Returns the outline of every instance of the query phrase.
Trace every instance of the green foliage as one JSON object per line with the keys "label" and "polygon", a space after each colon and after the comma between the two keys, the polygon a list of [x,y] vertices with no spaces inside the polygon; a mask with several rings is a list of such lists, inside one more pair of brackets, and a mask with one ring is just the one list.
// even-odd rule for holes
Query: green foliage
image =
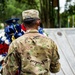
{"label": "green foliage", "polygon": [[0,24],[0,29],[2,29],[2,26]]}
{"label": "green foliage", "polygon": [[4,11],[4,0],[0,0],[0,21],[4,20],[3,19]]}
{"label": "green foliage", "polygon": [[[73,5],[69,4],[71,5],[66,5],[65,7],[65,11],[61,14],[61,27],[68,27],[68,23],[69,23],[69,27],[72,27],[73,23],[73,21],[72,16],[75,15],[75,4]],[[67,0],[65,1],[70,2],[72,0]],[[68,17],[71,17],[69,18],[70,22],[68,22]],[[68,6],[68,8],[66,7]],[[67,3],[66,2],[66,4],[67,4]],[[75,19],[75,16],[74,17]]]}
{"label": "green foliage", "polygon": [[75,14],[75,5],[70,5],[68,10],[69,14],[70,15],[71,15]]}
{"label": "green foliage", "polygon": [[1,24],[0,22],[0,29],[3,29],[4,28]]}
{"label": "green foliage", "polygon": [[18,7],[19,3],[14,0],[8,0],[6,3],[6,7],[5,11],[7,16],[7,18],[11,18],[12,16],[16,16],[20,14],[22,11],[22,9]]}
{"label": "green foliage", "polygon": [[61,14],[61,27],[67,27],[68,21],[67,23],[68,17],[67,19],[68,16],[66,12],[65,12]]}
{"label": "green foliage", "polygon": [[74,26],[75,28],[75,21],[74,23],[75,15],[70,15],[69,17],[68,15],[69,23],[69,27],[73,27]]}
{"label": "green foliage", "polygon": [[5,3],[0,3],[1,6],[0,7],[1,12],[0,13],[0,18],[1,16],[0,21],[4,21],[12,17],[20,17],[21,19],[22,11],[29,9],[39,9],[39,3],[36,3],[40,0],[3,0],[4,2]]}
{"label": "green foliage", "polygon": [[66,2],[70,2],[72,0],[66,0]]}

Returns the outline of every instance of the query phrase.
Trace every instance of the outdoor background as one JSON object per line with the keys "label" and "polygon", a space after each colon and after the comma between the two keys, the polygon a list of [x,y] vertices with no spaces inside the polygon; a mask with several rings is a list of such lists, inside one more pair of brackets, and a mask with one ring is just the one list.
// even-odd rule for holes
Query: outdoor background
{"label": "outdoor background", "polygon": [[[61,68],[59,72],[55,74],[51,73],[51,75],[75,75],[75,27],[74,29],[75,25],[75,0],[0,0],[0,34],[1,34],[0,36],[4,36],[3,32],[4,34],[4,31],[5,21],[11,18],[17,18],[21,19],[19,21],[20,25],[22,22],[22,11],[30,9],[37,9],[40,13],[40,17],[44,27],[45,33],[47,33],[49,38],[53,39],[57,45],[58,47],[58,51],[60,55],[60,60],[59,60],[61,64]],[[0,54],[0,61],[2,57],[3,60],[3,58]],[[0,71],[2,67],[0,64]],[[6,39],[4,40],[8,40],[10,39]],[[4,46],[3,47],[4,49]]]}
{"label": "outdoor background", "polygon": [[[5,20],[7,20],[11,18],[18,18],[20,19],[19,23],[22,23],[22,11],[29,9],[37,9],[40,13],[40,17],[45,28],[67,28],[71,27],[70,28],[75,26],[75,1],[73,0],[0,0],[0,29],[5,27],[3,27],[3,24],[5,24]],[[63,4],[63,8],[62,6]]]}

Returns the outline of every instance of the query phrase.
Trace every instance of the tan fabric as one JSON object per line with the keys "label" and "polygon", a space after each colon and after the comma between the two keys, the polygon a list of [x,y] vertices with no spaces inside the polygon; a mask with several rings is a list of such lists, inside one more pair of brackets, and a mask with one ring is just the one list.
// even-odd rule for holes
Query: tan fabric
{"label": "tan fabric", "polygon": [[20,73],[22,73],[19,75],[50,75],[50,71],[54,73],[58,72],[60,69],[60,64],[58,60],[59,60],[59,56],[57,47],[53,40],[43,35],[39,34],[37,30],[31,30],[29,31],[24,35],[20,37],[11,43],[10,47],[9,48],[8,55],[5,61],[5,65],[3,67],[3,74],[1,75],[15,75],[16,71],[20,69]]}
{"label": "tan fabric", "polygon": [[22,15],[23,19],[30,18],[39,18],[39,14],[38,10],[32,9],[28,10],[26,10],[22,12]]}

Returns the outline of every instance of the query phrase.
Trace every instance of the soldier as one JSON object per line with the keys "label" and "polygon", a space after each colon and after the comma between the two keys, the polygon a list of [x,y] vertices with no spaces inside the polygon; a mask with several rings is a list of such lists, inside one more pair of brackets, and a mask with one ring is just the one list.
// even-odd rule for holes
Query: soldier
{"label": "soldier", "polygon": [[37,10],[32,9],[24,11],[23,10],[22,16],[23,14],[23,19],[25,26],[27,30],[25,34],[17,39],[15,40],[11,43],[9,48],[7,58],[6,56],[5,61],[3,65],[2,75],[15,75],[18,70],[18,74],[16,75],[20,74],[18,75],[50,75],[50,72],[55,73],[59,71],[60,69],[60,64],[58,60],[59,60],[59,56],[57,46],[54,41],[46,36],[42,35],[43,34],[38,33],[38,26],[39,26],[41,22],[40,23],[39,12]]}

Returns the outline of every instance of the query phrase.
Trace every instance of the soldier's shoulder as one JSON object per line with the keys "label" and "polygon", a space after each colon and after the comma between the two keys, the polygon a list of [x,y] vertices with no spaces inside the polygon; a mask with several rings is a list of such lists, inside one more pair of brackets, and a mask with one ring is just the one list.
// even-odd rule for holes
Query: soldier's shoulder
{"label": "soldier's shoulder", "polygon": [[21,36],[11,42],[14,43],[19,42],[25,39],[24,35]]}
{"label": "soldier's shoulder", "polygon": [[41,34],[41,38],[51,41],[53,41],[50,37],[42,35]]}

